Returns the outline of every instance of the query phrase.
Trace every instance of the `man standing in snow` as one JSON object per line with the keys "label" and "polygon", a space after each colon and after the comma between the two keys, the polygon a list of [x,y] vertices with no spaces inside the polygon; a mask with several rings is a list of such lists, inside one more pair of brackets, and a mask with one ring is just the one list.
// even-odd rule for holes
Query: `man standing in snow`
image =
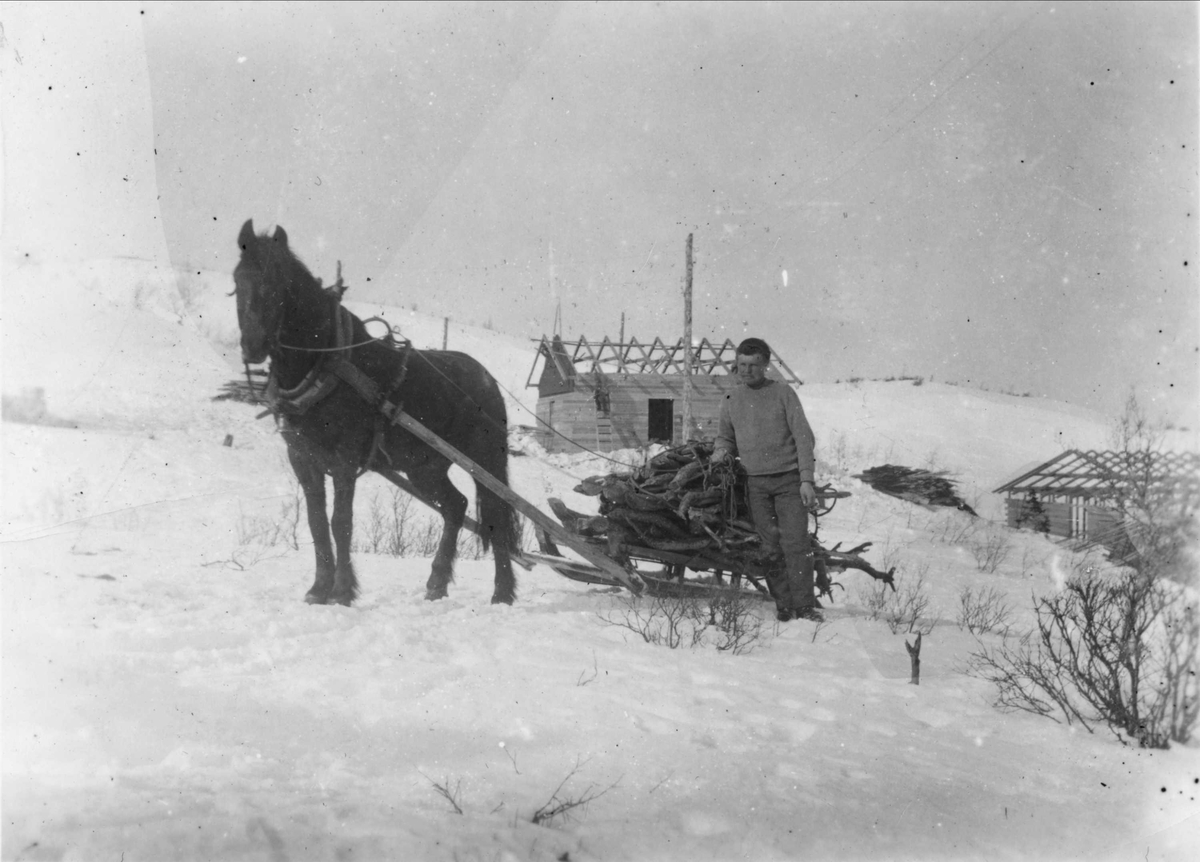
{"label": "man standing in snow", "polygon": [[753,519],[762,541],[769,568],[768,581],[777,605],[777,618],[781,621],[792,619],[823,620],[814,593],[814,559],[808,532],[808,512],[817,505],[814,484],[814,436],[796,392],[789,385],[766,377],[771,352],[767,344],[759,338],[745,339],[735,352],[740,385],[725,395],[720,408],[718,433],[712,458],[717,463],[738,455],[748,475],[748,499]]}

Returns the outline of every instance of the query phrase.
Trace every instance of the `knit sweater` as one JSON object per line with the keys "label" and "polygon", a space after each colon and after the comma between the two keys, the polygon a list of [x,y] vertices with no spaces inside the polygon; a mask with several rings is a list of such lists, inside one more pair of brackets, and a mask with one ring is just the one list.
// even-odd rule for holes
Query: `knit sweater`
{"label": "knit sweater", "polygon": [[739,456],[748,475],[768,475],[799,469],[801,481],[814,481],[814,436],[796,392],[787,384],[768,378],[761,387],[754,389],[741,384],[725,395],[720,407],[718,432],[715,444],[716,449],[728,449]]}

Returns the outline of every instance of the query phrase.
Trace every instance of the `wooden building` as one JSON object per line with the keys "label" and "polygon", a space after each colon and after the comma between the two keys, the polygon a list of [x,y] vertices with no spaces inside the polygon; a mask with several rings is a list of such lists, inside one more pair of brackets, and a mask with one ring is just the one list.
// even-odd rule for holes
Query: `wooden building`
{"label": "wooden building", "polygon": [[[678,445],[689,439],[714,439],[717,429],[719,406],[725,392],[736,384],[736,347],[730,339],[717,346],[704,338],[693,347],[691,364],[693,432],[689,435],[683,430],[684,392],[688,374],[683,339],[669,345],[658,338],[644,344],[633,338],[625,342],[609,340],[590,341],[584,336],[573,342],[556,337],[542,338],[526,385],[538,387],[537,440],[549,452],[575,452],[585,449],[601,452],[638,447],[655,442]],[[773,356],[768,375],[792,385],[802,383],[779,357]]]}
{"label": "wooden building", "polygon": [[1104,545],[1116,558],[1131,559],[1136,552],[1136,529],[1119,512],[1118,501],[1128,496],[1131,488],[1147,489],[1173,499],[1195,499],[1200,489],[1200,454],[1175,452],[1144,453],[1068,450],[1046,462],[1024,472],[994,490],[1006,495],[1007,522],[1009,527],[1031,529],[1076,541],[1083,545]]}

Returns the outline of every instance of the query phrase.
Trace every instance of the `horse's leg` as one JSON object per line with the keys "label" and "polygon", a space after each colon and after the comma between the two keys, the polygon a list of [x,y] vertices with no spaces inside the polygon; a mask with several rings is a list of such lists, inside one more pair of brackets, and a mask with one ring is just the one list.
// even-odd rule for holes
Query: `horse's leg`
{"label": "horse's leg", "polygon": [[312,604],[327,604],[334,585],[334,555],[326,509],[325,474],[301,455],[294,453],[289,447],[289,459],[305,497],[308,524],[314,545],[316,571],[314,583],[306,595],[305,601]]}
{"label": "horse's leg", "polygon": [[357,477],[354,469],[338,469],[333,476],[334,502],[331,524],[337,552],[332,592],[329,596],[329,601],[347,606],[351,605],[358,593],[358,583],[351,559],[351,546],[353,527],[353,504]]}
{"label": "horse's leg", "polygon": [[436,600],[446,597],[448,584],[453,578],[453,565],[457,552],[458,536],[464,520],[467,507],[467,499],[454,485],[448,475],[448,468],[431,465],[431,468],[411,472],[408,477],[425,496],[429,504],[436,508],[443,518],[443,530],[427,584],[426,600]]}

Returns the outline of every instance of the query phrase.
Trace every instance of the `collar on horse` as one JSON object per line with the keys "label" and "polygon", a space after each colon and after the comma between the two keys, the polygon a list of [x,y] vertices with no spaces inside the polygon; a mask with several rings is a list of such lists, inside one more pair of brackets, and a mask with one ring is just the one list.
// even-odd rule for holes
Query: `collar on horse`
{"label": "collar on horse", "polygon": [[[364,401],[376,409],[375,427],[371,445],[360,470],[360,474],[374,468],[380,456],[390,463],[390,459],[383,447],[385,424],[398,422],[402,405],[391,400],[405,381],[412,346],[410,341],[404,340],[399,347],[402,352],[400,364],[386,392],[371,378],[355,366],[350,357],[351,349],[362,345],[353,343],[354,317],[341,305],[340,266],[338,284],[328,290],[333,307],[334,322],[331,334],[332,345],[325,348],[287,348],[318,353],[320,358],[297,386],[287,389],[280,388],[273,363],[266,389],[268,411],[260,415],[274,414],[277,422],[283,417],[302,415],[327,397],[343,382],[352,387]],[[396,345],[389,332],[387,343]]]}
{"label": "collar on horse", "polygon": [[402,359],[400,367],[386,394],[377,383],[354,365],[350,358],[350,350],[356,346],[353,342],[353,316],[340,304],[340,293],[331,291],[335,319],[330,347],[313,350],[321,356],[298,386],[286,389],[280,387],[274,367],[271,369],[265,393],[270,413],[277,417],[302,415],[333,392],[341,382],[347,383],[369,404],[380,409],[389,419],[399,407],[390,402],[390,397],[405,381],[411,344],[408,340],[401,343]]}

